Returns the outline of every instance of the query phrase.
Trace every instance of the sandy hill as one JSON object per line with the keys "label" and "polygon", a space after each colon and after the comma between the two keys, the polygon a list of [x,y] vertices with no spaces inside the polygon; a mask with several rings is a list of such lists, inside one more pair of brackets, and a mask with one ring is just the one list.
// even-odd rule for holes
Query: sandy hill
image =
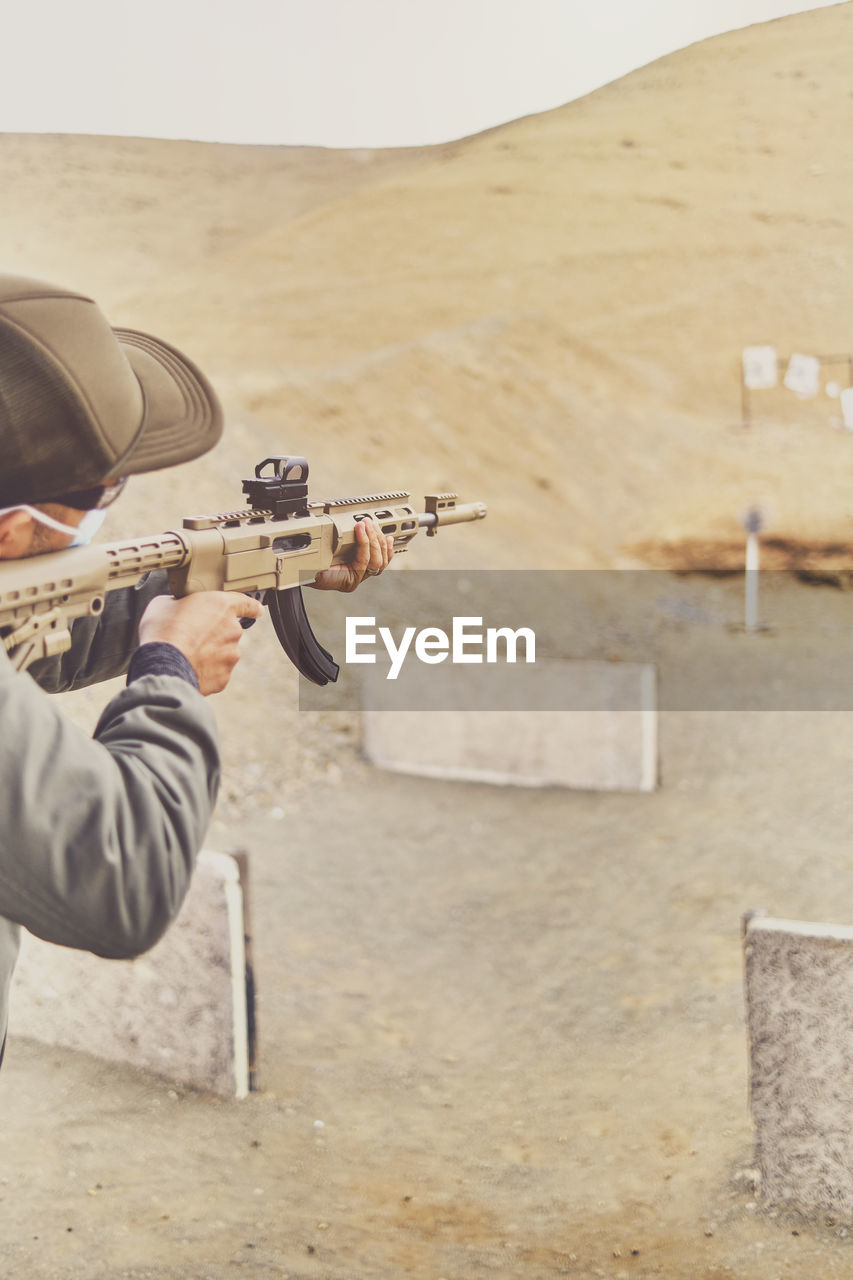
{"label": "sandy hill", "polygon": [[[448,564],[463,553],[471,563],[589,567],[697,555],[712,560],[739,539],[738,516],[753,500],[765,503],[773,530],[798,545],[847,540],[853,514],[853,436],[838,428],[838,400],[804,403],[781,391],[755,396],[756,423],[746,432],[740,424],[739,360],[744,345],[773,342],[781,353],[845,354],[853,348],[849,322],[853,162],[844,145],[853,117],[847,53],[853,33],[853,4],[844,4],[717,37],[663,59],[577,102],[440,149],[364,153],[87,138],[0,137],[0,173],[8,198],[0,217],[9,268],[79,282],[95,292],[115,322],[150,328],[181,344],[207,366],[229,405],[230,437],[192,481],[198,499],[222,505],[230,478],[268,450],[308,453],[317,491],[451,484],[490,503],[491,519],[437,553]],[[140,502],[178,500],[178,481],[140,488]],[[533,509],[552,527],[550,539],[519,519]]]}

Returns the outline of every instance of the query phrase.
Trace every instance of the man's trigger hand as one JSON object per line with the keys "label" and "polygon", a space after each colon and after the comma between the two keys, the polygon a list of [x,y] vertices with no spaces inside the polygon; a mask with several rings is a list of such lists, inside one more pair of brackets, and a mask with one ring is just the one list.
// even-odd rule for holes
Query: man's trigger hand
{"label": "man's trigger hand", "polygon": [[239,659],[239,646],[245,620],[254,621],[265,612],[259,601],[241,593],[231,592],[198,592],[178,600],[167,596],[156,596],[146,608],[139,623],[139,644],[158,641],[172,645],[184,654],[196,673],[201,693],[206,696],[224,690]]}

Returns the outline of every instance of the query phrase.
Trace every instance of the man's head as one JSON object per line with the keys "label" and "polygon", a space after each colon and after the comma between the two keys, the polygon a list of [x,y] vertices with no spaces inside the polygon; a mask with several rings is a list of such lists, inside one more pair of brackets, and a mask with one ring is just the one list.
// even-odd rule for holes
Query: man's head
{"label": "man's head", "polygon": [[214,390],[199,369],[176,349],[148,335],[125,329],[112,329],[96,304],[82,293],[23,277],[0,275],[0,510],[19,504],[65,503],[64,498],[133,474],[155,470],[193,459],[213,447],[222,432],[222,412]]}

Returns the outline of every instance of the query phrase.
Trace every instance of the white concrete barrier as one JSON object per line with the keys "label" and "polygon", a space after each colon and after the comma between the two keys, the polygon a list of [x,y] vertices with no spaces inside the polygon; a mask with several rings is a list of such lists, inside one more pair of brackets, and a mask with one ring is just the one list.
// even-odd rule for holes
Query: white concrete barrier
{"label": "white concrete barrier", "polygon": [[755,1127],[757,1164],[761,1177],[761,1195],[767,1200],[809,1210],[825,1210],[849,1222],[853,1221],[853,928],[772,918],[758,914],[744,917],[745,980],[750,1062],[750,1102]]}
{"label": "white concrete barrier", "polygon": [[[577,660],[545,663],[529,668],[519,695],[525,704],[519,709],[488,710],[490,674],[481,668],[465,673],[466,710],[382,710],[382,672],[371,671],[362,719],[364,753],[373,763],[385,769],[440,778],[534,787],[551,785],[577,789],[652,791],[658,784],[658,743],[655,669],[651,665]],[[470,685],[482,680],[484,694],[478,706]],[[399,691],[388,687],[386,696],[401,705]],[[421,683],[429,679],[420,672]]]}
{"label": "white concrete barrier", "polygon": [[253,1085],[254,1039],[254,992],[247,913],[247,858],[202,851],[188,894],[178,918],[160,942],[146,954],[132,961],[110,960],[44,942],[24,932],[21,953],[13,980],[10,1017],[10,1038],[19,1036],[87,1052],[109,1060],[126,1062],[178,1082],[229,1096],[245,1097]]}

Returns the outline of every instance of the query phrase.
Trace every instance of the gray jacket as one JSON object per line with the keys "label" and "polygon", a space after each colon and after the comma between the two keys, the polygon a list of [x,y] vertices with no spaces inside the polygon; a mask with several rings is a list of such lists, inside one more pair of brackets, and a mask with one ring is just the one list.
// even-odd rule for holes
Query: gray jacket
{"label": "gray jacket", "polygon": [[72,650],[58,659],[37,663],[25,674],[15,673],[0,645],[0,1046],[5,1035],[9,985],[18,949],[21,924],[42,939],[110,957],[132,957],[146,950],[159,938],[180,909],[212,812],[219,780],[219,758],[214,719],[206,701],[189,682],[173,675],[145,675],[128,685],[107,705],[91,738],[71,722],[45,693],[79,687],[122,674],[137,643],[136,623],[149,598],[166,590],[164,577],[152,574],[142,586],[110,594],[102,619],[75,623]]}

